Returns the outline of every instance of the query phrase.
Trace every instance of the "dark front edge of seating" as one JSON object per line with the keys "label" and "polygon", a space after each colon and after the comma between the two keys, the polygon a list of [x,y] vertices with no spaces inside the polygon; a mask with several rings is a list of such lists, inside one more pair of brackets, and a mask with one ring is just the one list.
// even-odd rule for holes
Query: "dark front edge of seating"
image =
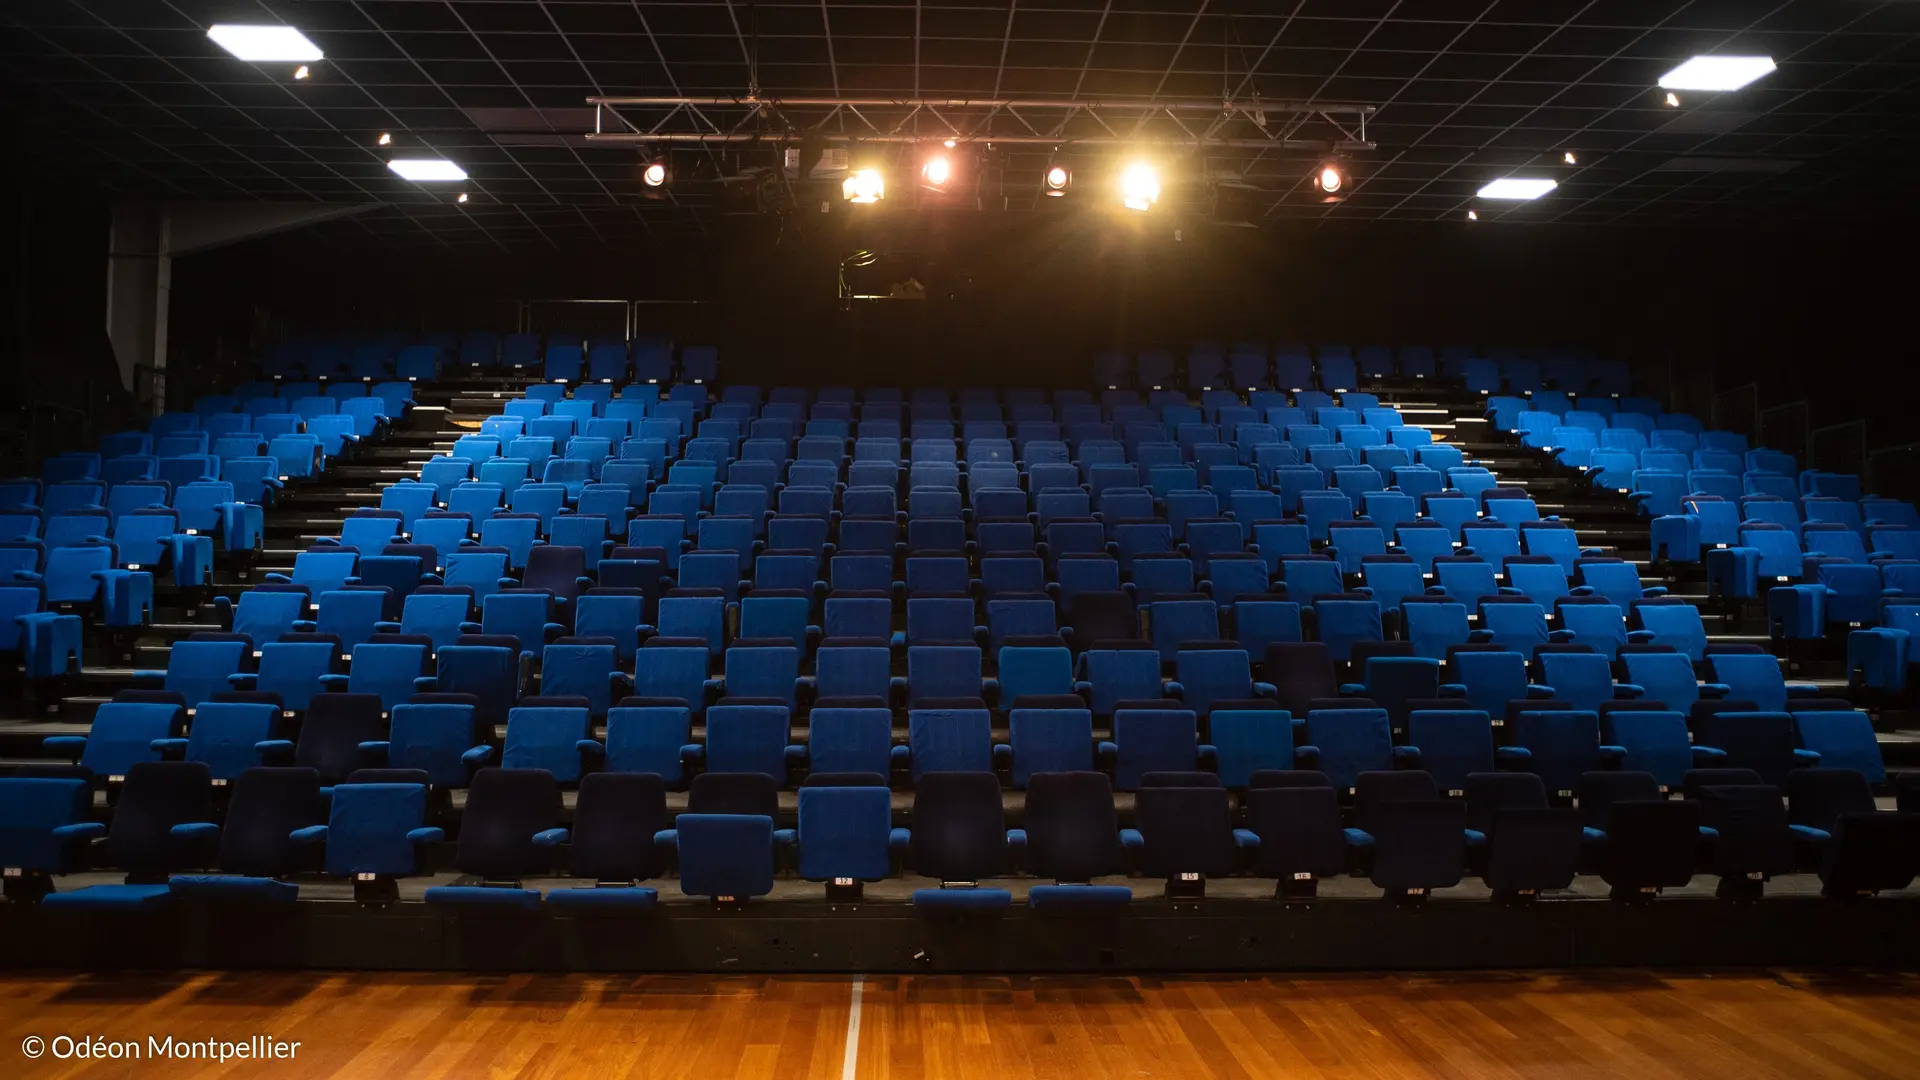
{"label": "dark front edge of seating", "polygon": [[[943,898],[934,910],[906,903],[753,902],[733,910],[677,902],[622,915],[567,910],[568,900],[529,910],[520,889],[466,889],[488,905],[406,904],[366,910],[341,901],[274,904],[199,903],[183,897],[153,908],[0,907],[0,966],[41,968],[498,970],[923,972],[1395,970],[1609,966],[1849,966],[1910,968],[1920,963],[1920,899],[1899,897],[1848,903],[1815,898],[1772,898],[1738,912],[1710,898],[1664,898],[1638,910],[1601,900],[1549,901],[1516,909],[1486,902],[1433,900],[1420,911],[1401,911],[1378,900],[1331,899],[1292,909],[1271,900],[1208,899],[1201,910],[1177,911],[1160,900],[1140,900],[1090,914],[1012,905],[991,919],[961,918]],[[948,890],[979,906],[989,890]],[[643,890],[582,889],[595,895]],[[619,918],[618,933],[607,933],[607,918]],[[644,908],[639,895],[619,900]]]}

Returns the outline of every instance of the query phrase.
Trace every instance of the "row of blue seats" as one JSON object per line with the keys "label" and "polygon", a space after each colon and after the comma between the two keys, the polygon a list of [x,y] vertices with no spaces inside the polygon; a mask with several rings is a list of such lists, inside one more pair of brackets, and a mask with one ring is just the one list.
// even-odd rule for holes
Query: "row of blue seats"
{"label": "row of blue seats", "polygon": [[1457,377],[1471,391],[1524,393],[1544,389],[1550,384],[1562,391],[1620,396],[1629,393],[1627,369],[1623,363],[1562,355],[1539,361],[1518,355],[1480,356],[1465,348],[1442,349],[1438,356],[1426,347],[1363,346],[1354,351],[1345,346],[1321,346],[1312,357],[1305,346],[1281,346],[1270,352],[1263,346],[1244,343],[1230,347],[1197,347],[1186,355],[1183,378],[1177,373],[1174,353],[1148,349],[1131,356],[1123,352],[1101,353],[1094,362],[1095,383],[1109,387],[1134,386],[1157,389],[1179,385],[1195,391],[1218,387],[1299,389],[1316,386],[1329,390],[1356,388],[1368,379]]}
{"label": "row of blue seats", "polygon": [[[905,742],[895,742],[895,712],[878,701],[832,700],[811,708],[801,729],[789,704],[725,698],[699,712],[678,701],[631,696],[597,713],[573,694],[544,694],[507,710],[503,739],[468,694],[438,692],[390,704],[362,689],[316,696],[296,725],[271,700],[206,700],[189,711],[170,701],[108,701],[85,736],[51,736],[47,747],[68,755],[77,776],[112,787],[143,761],[195,761],[222,785],[252,766],[294,762],[336,785],[363,768],[416,769],[433,788],[466,788],[471,771],[492,763],[545,771],[568,785],[595,771],[656,774],[677,787],[695,773],[761,773],[786,786],[800,773],[895,775],[916,785],[930,773],[995,770],[1021,789],[1037,774],[1100,769],[1124,792],[1134,792],[1151,773],[1203,771],[1236,791],[1265,769],[1316,769],[1350,793],[1363,773],[1421,768],[1456,797],[1470,774],[1505,769],[1537,774],[1559,798],[1571,798],[1580,774],[1611,768],[1651,774],[1663,791],[1679,790],[1693,766],[1752,768],[1774,785],[1804,766],[1844,767],[1877,784],[1887,777],[1870,718],[1852,709],[1813,709],[1807,700],[1790,711],[1757,711],[1750,700],[1693,716],[1656,702],[1596,711],[1562,701],[1522,700],[1494,714],[1467,698],[1438,698],[1429,683],[1423,697],[1401,701],[1398,713],[1366,698],[1318,701],[1298,718],[1269,697],[1219,701],[1207,712],[1161,698],[1121,702],[1098,737],[1088,702],[1070,694],[1023,695],[1006,714],[1006,741],[996,742],[993,714],[982,700],[937,698],[907,705]],[[1387,658],[1369,665],[1369,684],[1408,686],[1423,664],[1393,665]]]}
{"label": "row of blue seats", "polygon": [[[544,769],[489,768],[475,775],[453,861],[458,872],[483,884],[429,887],[422,899],[434,906],[617,913],[651,909],[658,894],[638,883],[677,872],[682,893],[734,904],[769,894],[783,865],[842,899],[860,896],[859,884],[910,870],[940,884],[913,892],[913,904],[930,911],[985,912],[1011,905],[1009,890],[976,884],[1020,872],[1042,881],[1026,891],[1033,908],[1111,909],[1131,902],[1131,888],[1094,881],[1127,872],[1166,879],[1169,897],[1203,894],[1205,878],[1243,874],[1274,879],[1281,897],[1312,896],[1317,881],[1359,871],[1403,902],[1458,884],[1469,870],[1509,902],[1569,886],[1580,871],[1598,872],[1622,900],[1686,885],[1698,870],[1719,876],[1721,896],[1752,899],[1772,876],[1815,867],[1829,895],[1851,897],[1904,887],[1913,879],[1920,815],[1878,812],[1862,778],[1844,769],[1797,769],[1784,790],[1743,769],[1701,770],[1686,800],[1661,799],[1651,776],[1627,770],[1580,776],[1581,809],[1554,809],[1537,778],[1521,774],[1471,773],[1463,800],[1441,799],[1432,776],[1417,770],[1363,773],[1349,828],[1327,776],[1300,770],[1263,771],[1237,816],[1225,790],[1204,775],[1159,772],[1137,797],[1133,827],[1121,829],[1106,776],[1090,772],[1046,772],[1032,777],[1021,829],[1007,829],[994,776],[977,772],[932,773],[915,792],[911,830],[895,827],[888,791],[857,775],[827,777],[800,790],[797,829],[775,829],[777,802],[763,775],[711,773],[696,780],[687,811],[669,817],[661,778],[645,774],[596,773],[584,784],[571,822],[563,826],[558,784]],[[11,894],[49,907],[121,911],[218,898],[292,903],[299,889],[285,878],[318,866],[331,877],[355,880],[357,899],[384,904],[398,899],[393,879],[430,870],[428,849],[445,837],[429,820],[427,788],[402,772],[373,772],[324,794],[310,769],[249,769],[234,783],[228,818],[272,827],[220,827],[203,765],[145,762],[129,775],[112,827],[87,819],[84,785],[60,780],[0,779],[0,800],[22,823],[7,841]],[[78,864],[76,849],[94,843],[129,875],[126,882],[55,893],[51,877]],[[522,881],[555,874],[563,853],[569,876],[595,886],[531,890]]]}

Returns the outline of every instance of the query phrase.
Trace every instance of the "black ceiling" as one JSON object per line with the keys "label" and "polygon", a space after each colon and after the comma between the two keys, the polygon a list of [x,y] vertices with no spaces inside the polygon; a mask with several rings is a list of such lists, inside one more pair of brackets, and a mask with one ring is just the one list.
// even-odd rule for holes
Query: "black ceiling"
{"label": "black ceiling", "polygon": [[[1920,3],[1912,0],[828,0],[753,3],[726,0],[0,0],[0,106],[14,127],[15,157],[58,177],[84,176],[116,196],[381,202],[386,208],[325,229],[384,241],[442,247],[622,241],[705,230],[714,185],[680,184],[668,200],[642,197],[635,149],[505,134],[502,127],[584,133],[590,95],[739,96],[757,82],[763,96],[1222,98],[1376,105],[1367,133],[1378,148],[1350,155],[1355,184],[1346,201],[1326,206],[1307,192],[1313,151],[1246,151],[1230,162],[1265,191],[1254,214],[1269,220],[1447,220],[1477,209],[1481,220],[1678,225],[1868,221],[1907,215],[1920,174]],[[285,22],[298,26],[328,54],[296,83],[291,64],[250,65],[228,56],[204,36],[213,22]],[[1656,77],[1686,57],[1703,52],[1771,54],[1780,70],[1734,94],[1686,94],[1679,109],[1664,105]],[[403,151],[444,154],[470,172],[466,185],[421,187],[394,178],[384,161]],[[1557,177],[1561,188],[1534,204],[1490,204],[1473,197],[1483,182],[1521,170]]]}

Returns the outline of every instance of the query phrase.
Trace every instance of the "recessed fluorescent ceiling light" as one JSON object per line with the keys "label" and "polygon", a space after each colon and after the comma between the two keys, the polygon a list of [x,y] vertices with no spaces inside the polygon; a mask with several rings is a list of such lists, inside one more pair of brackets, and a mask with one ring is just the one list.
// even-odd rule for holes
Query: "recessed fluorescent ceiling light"
{"label": "recessed fluorescent ceiling light", "polygon": [[1496,180],[1482,187],[1476,194],[1481,198],[1512,200],[1533,200],[1546,194],[1557,186],[1556,181],[1546,178],[1520,178],[1510,177]]}
{"label": "recessed fluorescent ceiling light", "polygon": [[324,59],[323,51],[294,27],[285,25],[215,24],[208,29],[208,37],[240,59],[252,62],[309,62]]}
{"label": "recessed fluorescent ceiling light", "polygon": [[1677,90],[1727,91],[1740,88],[1775,70],[1776,66],[1772,58],[1767,56],[1696,56],[1661,76],[1658,85],[1664,89]]}
{"label": "recessed fluorescent ceiling light", "polygon": [[445,181],[461,181],[467,179],[467,173],[455,163],[441,159],[394,159],[388,163],[391,170],[407,180],[418,182]]}

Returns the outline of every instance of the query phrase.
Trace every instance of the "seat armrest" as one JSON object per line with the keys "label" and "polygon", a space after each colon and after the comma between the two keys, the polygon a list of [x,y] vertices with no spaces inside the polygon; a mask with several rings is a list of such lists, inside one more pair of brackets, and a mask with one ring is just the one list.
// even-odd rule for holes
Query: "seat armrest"
{"label": "seat armrest", "polygon": [[360,752],[370,755],[377,755],[384,759],[390,750],[390,742],[385,740],[369,740],[360,742],[357,747]]}
{"label": "seat armrest", "polygon": [[493,753],[494,748],[490,745],[481,745],[469,749],[462,754],[462,762],[469,767],[477,767],[489,760]]}
{"label": "seat armrest", "polygon": [[323,824],[300,828],[292,831],[289,836],[290,840],[297,843],[324,843],[328,835],[329,827]]}
{"label": "seat armrest", "polygon": [[569,837],[569,830],[564,828],[552,828],[535,833],[531,839],[534,844],[538,846],[551,848],[567,841]]}
{"label": "seat armrest", "polygon": [[1509,746],[1495,748],[1495,759],[1497,764],[1519,765],[1529,763],[1532,757],[1530,750],[1524,747]]}
{"label": "seat armrest", "polygon": [[1697,745],[1692,748],[1693,763],[1697,767],[1710,767],[1725,760],[1728,754],[1722,749]]}
{"label": "seat armrest", "polygon": [[186,839],[201,839],[217,836],[221,830],[217,824],[210,822],[187,822],[173,825],[169,830],[169,835],[175,838]]}
{"label": "seat armrest", "polygon": [[436,827],[421,827],[409,831],[406,835],[408,841],[417,844],[442,842],[445,837],[444,829]]}
{"label": "seat armrest", "polygon": [[1710,700],[1718,700],[1726,698],[1731,694],[1731,687],[1724,683],[1702,683],[1699,688],[1700,696]]}
{"label": "seat armrest", "polygon": [[1421,753],[1418,747],[1410,746],[1394,746],[1391,750],[1391,758],[1396,766],[1405,765],[1417,765],[1421,758]]}

